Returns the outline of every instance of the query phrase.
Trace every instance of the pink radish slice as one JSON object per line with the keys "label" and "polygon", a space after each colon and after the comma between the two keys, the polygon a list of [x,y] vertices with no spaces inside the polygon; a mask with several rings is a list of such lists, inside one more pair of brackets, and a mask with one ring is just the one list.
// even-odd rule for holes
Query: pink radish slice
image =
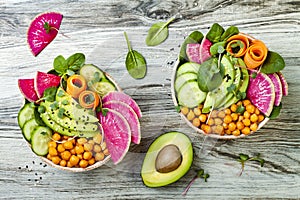
{"label": "pink radish slice", "polygon": [[19,79],[18,81],[18,85],[21,92],[26,99],[31,102],[35,102],[39,99],[38,98],[37,94],[34,88],[34,79]]}
{"label": "pink radish slice", "polygon": [[279,77],[282,85],[283,95],[286,96],[288,95],[288,84],[285,78],[281,72],[277,72],[277,74]]}
{"label": "pink radish slice", "polygon": [[275,106],[279,106],[282,99],[283,93],[282,89],[282,85],[279,77],[276,73],[272,74],[268,74],[268,76],[272,81],[274,85],[275,93],[275,99],[274,104]]}
{"label": "pink radish slice", "polygon": [[[58,33],[57,30],[59,30],[60,26],[63,16],[62,14],[54,12],[49,12],[47,13],[43,13],[37,16],[31,23],[28,30],[27,35],[27,41],[32,52],[34,56],[37,56],[47,45],[51,43]],[[48,33],[47,32],[44,26],[46,22],[47,23],[48,23],[51,28],[50,29]]]}
{"label": "pink radish slice", "polygon": [[61,77],[53,74],[48,74],[43,72],[39,72],[38,70],[35,81],[35,88],[38,96],[40,99],[43,95],[44,91],[48,88],[52,87],[56,87],[60,85],[60,83]]}
{"label": "pink radish slice", "polygon": [[114,100],[119,101],[120,101],[127,104],[134,110],[138,117],[139,118],[143,117],[142,116],[142,113],[137,103],[128,95],[122,92],[116,91],[112,91],[114,92],[110,92],[102,98],[102,101],[103,103]]}
{"label": "pink radish slice", "polygon": [[111,158],[114,163],[114,164],[118,164],[124,157],[128,151],[130,145],[131,139],[131,134],[129,125],[126,120],[119,112],[109,109],[108,110],[108,111],[104,117],[101,112],[97,113],[104,131],[104,136],[108,150],[111,156]]}
{"label": "pink radish slice", "polygon": [[198,43],[190,43],[192,44],[187,44],[186,50],[186,54],[190,62],[193,62],[201,64],[200,63],[200,44]]}
{"label": "pink radish slice", "polygon": [[131,133],[131,141],[136,144],[138,144],[140,143],[141,135],[140,128],[140,124],[137,116],[133,109],[131,107],[124,103],[119,101],[109,101],[103,104],[103,108],[106,108],[117,111],[118,112],[126,119],[130,127]]}
{"label": "pink radish slice", "polygon": [[200,59],[200,63],[203,63],[204,62],[211,57],[210,50],[211,45],[212,47],[212,41],[211,43],[208,39],[204,38],[201,43],[199,50]]}

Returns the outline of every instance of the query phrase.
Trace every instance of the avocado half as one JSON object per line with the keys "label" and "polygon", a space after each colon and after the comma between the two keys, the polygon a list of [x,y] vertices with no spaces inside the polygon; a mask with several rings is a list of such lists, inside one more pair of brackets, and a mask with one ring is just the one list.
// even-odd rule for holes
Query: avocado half
{"label": "avocado half", "polygon": [[[146,155],[142,166],[141,175],[143,181],[146,186],[151,187],[159,187],[167,185],[172,183],[176,181],[182,177],[190,169],[193,159],[193,150],[191,142],[189,138],[185,134],[178,132],[168,132],[158,137],[150,146]],[[159,161],[157,159],[158,157],[163,160],[168,158],[165,157],[170,157],[170,155],[166,155],[166,149],[174,149],[175,146],[181,156],[178,163],[174,170],[171,166],[171,171],[165,172],[161,172],[164,170],[157,169],[157,165]],[[170,150],[171,154],[175,154],[171,152],[175,150]]]}

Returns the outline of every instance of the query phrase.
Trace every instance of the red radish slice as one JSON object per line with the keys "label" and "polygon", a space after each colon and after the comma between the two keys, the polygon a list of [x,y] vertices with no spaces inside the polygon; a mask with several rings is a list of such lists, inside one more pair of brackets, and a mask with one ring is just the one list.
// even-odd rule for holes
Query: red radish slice
{"label": "red radish slice", "polygon": [[187,44],[186,49],[186,54],[190,62],[193,62],[201,64],[200,63],[200,44],[198,43],[190,43],[192,44]]}
{"label": "red radish slice", "polygon": [[208,39],[204,38],[201,43],[199,50],[200,59],[200,63],[203,63],[204,62],[211,57],[210,50],[211,45],[212,47],[212,41],[211,43]]}
{"label": "red radish slice", "polygon": [[284,96],[287,96],[288,94],[288,84],[286,80],[281,72],[277,72],[278,77],[279,76],[282,86],[282,90],[284,91],[282,91]]}
{"label": "red radish slice", "polygon": [[268,74],[268,76],[272,81],[274,85],[275,93],[275,99],[274,104],[275,106],[279,106],[282,99],[283,93],[282,89],[282,85],[279,77],[276,73],[272,74]]}
{"label": "red radish slice", "polygon": [[19,79],[18,81],[18,85],[21,92],[26,99],[31,102],[35,102],[39,99],[38,98],[37,94],[34,88],[34,79]]}
{"label": "red radish slice", "polygon": [[141,137],[140,124],[137,116],[133,109],[131,107],[124,103],[119,101],[109,101],[103,104],[103,108],[106,108],[114,110],[120,113],[127,121],[130,127],[131,133],[131,141],[136,144],[139,144],[140,142]]}
{"label": "red radish slice", "polygon": [[131,134],[129,125],[126,120],[119,112],[109,109],[105,116],[100,112],[99,111],[98,116],[102,125],[105,139],[108,150],[111,156],[111,158],[114,163],[114,164],[118,164],[124,157],[128,151],[130,145],[131,139]]}
{"label": "red radish slice", "polygon": [[[52,41],[56,36],[60,27],[60,26],[63,16],[62,14],[54,12],[49,12],[47,13],[43,13],[37,16],[31,23],[28,30],[27,35],[27,41],[32,52],[34,56],[37,56],[46,46],[52,42]],[[45,27],[44,27],[46,22],[49,26],[49,31],[48,33]]]}
{"label": "red radish slice", "polygon": [[128,95],[122,92],[114,91],[112,92],[110,92],[102,98],[102,101],[103,103],[114,100],[123,102],[129,105],[135,112],[140,119],[142,117],[142,113],[137,103]]}
{"label": "red radish slice", "polygon": [[56,87],[60,85],[60,83],[61,77],[53,74],[48,74],[43,72],[39,72],[38,70],[35,81],[35,87],[38,97],[40,98],[42,97],[45,90],[50,87]]}

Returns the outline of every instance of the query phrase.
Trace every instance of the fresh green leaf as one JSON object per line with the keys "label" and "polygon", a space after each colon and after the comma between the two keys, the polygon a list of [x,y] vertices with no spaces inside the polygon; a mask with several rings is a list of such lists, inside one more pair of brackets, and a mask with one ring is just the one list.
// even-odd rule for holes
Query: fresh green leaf
{"label": "fresh green leaf", "polygon": [[208,179],[210,175],[209,174],[205,174],[201,177],[203,178],[205,182],[207,182],[207,178]]}
{"label": "fresh green leaf", "polygon": [[63,118],[65,110],[64,108],[59,108],[58,113],[57,114],[59,118]]}
{"label": "fresh green leaf", "polygon": [[108,111],[110,111],[106,108],[102,108],[101,112],[103,116],[106,116]]}
{"label": "fresh green leaf", "polygon": [[42,112],[43,114],[46,110],[45,106],[41,106],[41,104],[38,108],[38,112],[42,114]]}
{"label": "fresh green leaf", "polygon": [[70,102],[66,99],[65,98],[62,102],[63,105],[68,105],[69,103]]}
{"label": "fresh green leaf", "polygon": [[72,55],[66,60],[66,61],[68,68],[69,68],[73,71],[77,71],[78,70],[84,65],[85,61],[85,55],[81,53],[76,53]]}
{"label": "fresh green leaf", "polygon": [[251,78],[255,79],[257,76],[257,72],[252,72],[251,77]]}
{"label": "fresh green leaf", "polygon": [[230,27],[226,29],[226,30],[222,35],[220,39],[221,41],[225,41],[230,38],[230,37],[239,33],[239,29],[238,28],[234,26],[230,26]]}
{"label": "fresh green leaf", "polygon": [[237,99],[241,100],[246,98],[246,93],[245,92],[237,91],[236,98],[237,96]]}
{"label": "fresh green leaf", "polygon": [[51,105],[50,103],[50,108],[54,110],[58,109],[59,106],[57,102],[55,100]]}
{"label": "fresh green leaf", "polygon": [[281,71],[285,66],[285,62],[283,58],[277,53],[275,52],[269,51],[267,55],[266,59],[263,64],[261,68],[261,72],[266,73],[264,74],[269,74]]}
{"label": "fresh green leaf", "polygon": [[237,159],[241,164],[241,171],[239,175],[241,176],[244,170],[245,163],[251,161],[255,161],[259,162],[261,167],[263,167],[265,162],[265,160],[261,158],[260,159],[260,154],[257,155],[253,157],[250,157],[249,155],[241,153],[240,155],[239,153],[239,158]]}
{"label": "fresh green leaf", "polygon": [[236,110],[236,114],[237,113],[243,114],[245,110],[245,108],[242,104],[238,106]]}
{"label": "fresh green leaf", "polygon": [[57,89],[56,87],[49,87],[51,88],[47,88],[44,92],[42,99],[45,100],[52,102],[55,100],[55,97]]}
{"label": "fresh green leaf", "polygon": [[234,93],[236,90],[237,85],[236,87],[236,85],[232,83],[228,88],[227,86],[227,91],[230,93]]}
{"label": "fresh green leaf", "polygon": [[169,34],[168,27],[168,25],[176,18],[171,18],[166,22],[159,22],[152,25],[148,32],[148,34],[146,38],[146,44],[149,46],[155,46],[160,44],[166,40]]}
{"label": "fresh green leaf", "polygon": [[66,74],[70,76],[74,75],[75,73],[73,70],[67,69]]}
{"label": "fresh green leaf", "polygon": [[45,22],[43,26],[46,31],[47,35],[49,33],[51,28],[48,22]]}
{"label": "fresh green leaf", "polygon": [[59,90],[59,92],[57,94],[58,97],[63,97],[65,95],[63,90]]}
{"label": "fresh green leaf", "polygon": [[60,55],[58,56],[54,59],[54,61],[53,65],[56,72],[61,75],[65,74],[67,69],[68,69],[67,63],[64,57]]}
{"label": "fresh green leaf", "polygon": [[279,106],[274,106],[272,111],[269,117],[271,119],[276,119],[279,115],[281,111],[282,107],[282,103],[281,102]]}
{"label": "fresh green leaf", "polygon": [[222,41],[221,38],[222,35],[224,31],[223,27],[217,23],[214,23],[210,29],[206,36],[206,38],[212,42],[212,43],[216,43]]}
{"label": "fresh green leaf", "polygon": [[132,49],[127,35],[125,31],[124,33],[128,48],[128,53],[126,57],[126,61],[125,62],[128,73],[134,78],[136,79],[140,79],[145,77],[147,69],[145,58],[138,52]]}
{"label": "fresh green leaf", "polygon": [[246,154],[241,153],[240,155],[239,153],[239,157],[241,161],[245,161],[249,159],[249,156]]}
{"label": "fresh green leaf", "polygon": [[178,114],[181,110],[181,106],[179,105],[174,107],[176,108],[175,109]]}
{"label": "fresh green leaf", "polygon": [[201,42],[203,38],[204,37],[202,33],[198,31],[195,31],[193,32],[186,38],[181,47],[179,57],[180,61],[187,61],[188,59],[186,54],[186,50],[187,44],[197,43],[201,43]]}

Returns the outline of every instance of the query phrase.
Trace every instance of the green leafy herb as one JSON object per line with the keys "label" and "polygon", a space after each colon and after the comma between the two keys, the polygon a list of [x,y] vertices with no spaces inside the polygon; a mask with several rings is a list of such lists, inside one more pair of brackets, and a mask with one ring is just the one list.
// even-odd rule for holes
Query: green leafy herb
{"label": "green leafy herb", "polygon": [[226,29],[226,30],[222,35],[220,39],[221,41],[225,41],[230,38],[230,37],[239,33],[239,29],[238,28],[234,26],[230,26],[230,27]]}
{"label": "green leafy herb", "polygon": [[110,111],[106,108],[102,108],[101,112],[103,116],[106,116],[108,111]]}
{"label": "green leafy herb", "polygon": [[245,163],[248,161],[255,161],[259,162],[261,167],[263,167],[263,166],[265,162],[265,160],[261,158],[260,159],[260,154],[255,155],[257,156],[251,157],[249,155],[241,153],[240,155],[239,153],[239,158],[236,160],[241,163],[241,171],[239,175],[240,176],[241,176],[244,170]]}
{"label": "green leafy herb", "polygon": [[222,41],[221,38],[224,31],[223,27],[217,23],[214,23],[210,29],[206,36],[207,39],[214,43],[216,43]]}
{"label": "green leafy herb", "polygon": [[65,95],[63,90],[59,90],[59,92],[57,94],[58,97],[63,97]]}
{"label": "green leafy herb", "polygon": [[245,108],[242,104],[238,106],[236,110],[236,114],[237,113],[243,114],[245,110]]}
{"label": "green leafy herb", "polygon": [[58,75],[61,75],[65,74],[68,68],[67,65],[67,63],[64,57],[60,55],[58,56],[54,59],[54,61],[53,65],[56,72],[60,74]]}
{"label": "green leafy herb", "polygon": [[209,175],[208,173],[204,173],[204,171],[205,170],[202,169],[198,170],[196,175],[194,176],[185,189],[182,194],[184,196],[186,195],[191,186],[195,181],[197,178],[201,178],[204,179],[205,182],[207,182],[208,177],[209,179]]}
{"label": "green leafy herb", "polygon": [[125,62],[128,73],[134,78],[136,79],[140,79],[145,77],[147,69],[145,58],[138,52],[132,49],[126,32],[124,32],[128,48],[128,53],[126,57],[126,61]]}
{"label": "green leafy herb", "polygon": [[183,62],[188,60],[186,53],[186,48],[187,44],[196,43],[200,43],[202,41],[203,37],[204,37],[202,33],[198,31],[195,31],[193,32],[186,38],[181,47],[179,57],[180,61],[182,61]]}
{"label": "green leafy herb", "polygon": [[65,98],[62,102],[63,105],[68,105],[69,103],[70,102],[66,99]]}
{"label": "green leafy herb", "polygon": [[257,72],[252,72],[251,77],[251,78],[255,79],[257,76]]}
{"label": "green leafy herb", "polygon": [[63,118],[65,110],[64,108],[59,108],[58,113],[57,114],[59,118]]}
{"label": "green leafy herb", "polygon": [[178,114],[181,110],[181,107],[182,106],[179,105],[175,106],[175,109]]}
{"label": "green leafy herb", "polygon": [[49,33],[51,28],[48,22],[45,22],[43,26],[46,31],[47,35]]}
{"label": "green leafy herb", "polygon": [[237,91],[236,95],[237,99],[241,100],[246,98],[246,93],[245,92]]}
{"label": "green leafy herb", "polygon": [[210,51],[211,55],[222,54],[225,50],[226,41],[221,41],[223,42],[218,42],[213,44],[210,48]]}
{"label": "green leafy herb", "polygon": [[43,114],[46,110],[45,106],[41,106],[41,104],[38,108],[38,112],[42,114],[42,112]]}
{"label": "green leafy herb", "polygon": [[152,25],[148,32],[148,34],[146,38],[146,44],[149,46],[155,46],[160,44],[166,40],[169,34],[168,27],[168,25],[176,18],[172,17],[166,22],[159,22]]}
{"label": "green leafy herb", "polygon": [[39,101],[44,100],[46,100],[52,102],[55,100],[55,97],[57,89],[56,87],[49,87],[51,88],[47,88],[44,92],[43,96],[40,100],[39,98]]}
{"label": "green leafy herb", "polygon": [[72,71],[76,71],[78,70],[84,65],[85,61],[85,55],[81,53],[76,53],[72,55],[66,60],[66,61],[68,68],[72,70]]}
{"label": "green leafy herb", "polygon": [[277,53],[275,52],[269,51],[267,55],[267,57],[262,66],[260,71],[264,73],[269,74],[273,73],[278,72],[283,69],[284,69],[285,65],[284,59]]}
{"label": "green leafy herb", "polygon": [[66,74],[70,75],[74,74],[74,72],[78,70],[83,66],[85,61],[85,57],[84,54],[80,53],[75,53],[68,58],[66,59],[62,56],[60,55],[55,58],[54,61],[53,65],[55,70],[60,76],[64,76]]}
{"label": "green leafy herb", "polygon": [[39,133],[42,135],[47,135],[47,132],[43,131]]}
{"label": "green leafy herb", "polygon": [[234,93],[235,95],[235,91],[237,86],[236,85],[232,83],[228,88],[227,86],[227,91],[230,93]]}
{"label": "green leafy herb", "polygon": [[58,109],[59,106],[57,102],[55,100],[51,105],[50,103],[50,108],[54,110]]}
{"label": "green leafy herb", "polygon": [[282,103],[281,102],[279,106],[274,106],[272,111],[269,117],[271,119],[276,119],[279,115],[281,111],[282,107]]}

